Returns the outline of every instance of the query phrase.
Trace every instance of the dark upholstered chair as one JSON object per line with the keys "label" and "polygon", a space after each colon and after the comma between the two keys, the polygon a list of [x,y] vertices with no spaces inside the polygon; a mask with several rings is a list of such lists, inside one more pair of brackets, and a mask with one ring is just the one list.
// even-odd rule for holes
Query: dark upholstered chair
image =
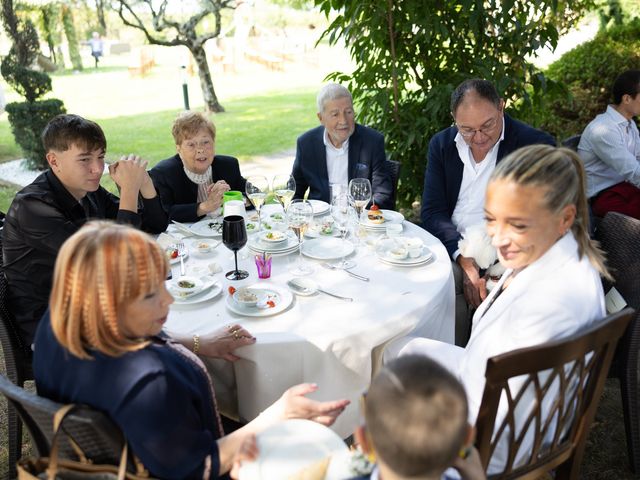
{"label": "dark upholstered chair", "polygon": [[572,136],[567,138],[562,141],[561,144],[564,147],[577,151],[578,145],[580,141],[581,137],[581,135],[574,135]]}
{"label": "dark upholstered chair", "polygon": [[392,191],[392,197],[394,206],[395,206],[397,194],[398,182],[400,174],[401,167],[401,163],[393,160],[388,159],[385,161],[388,172],[391,178],[393,190]]}
{"label": "dark upholstered chair", "polygon": [[[622,397],[626,436],[630,467],[635,474],[640,473],[640,424],[638,372],[639,367],[640,333],[640,220],[615,212],[609,212],[600,223],[596,235],[607,256],[607,263],[615,282],[613,286],[618,290],[629,306],[635,309],[637,313],[619,344],[609,374],[610,378],[619,378]],[[608,291],[607,284],[604,291]]]}
{"label": "dark upholstered chair", "polygon": [[[63,424],[63,431],[72,438],[79,446],[88,459],[97,464],[118,464],[123,445],[123,434],[105,414],[85,406],[81,406],[66,418]],[[63,405],[32,393],[16,385],[4,376],[0,375],[0,391],[8,400],[19,414],[30,435],[39,456],[49,456],[53,434],[53,418],[55,414]],[[60,457],[69,458],[77,459],[75,452],[68,443],[64,442],[60,447]]]}
{"label": "dark upholstered chair", "polygon": [[[635,313],[633,309],[627,308],[602,320],[587,330],[565,339],[514,351],[490,358],[487,362],[486,383],[477,421],[477,445],[483,465],[486,469],[497,445],[503,441],[508,441],[509,451],[504,470],[490,478],[511,479],[538,479],[545,473],[555,469],[555,479],[577,479],[587,437],[617,344]],[[525,432],[533,433],[532,449],[515,465],[517,452],[524,439]],[[508,410],[504,418],[496,418],[501,398],[508,404]],[[514,377],[520,377],[517,382],[513,382]],[[516,423],[522,428],[514,429]],[[545,408],[540,408],[545,401]]]}

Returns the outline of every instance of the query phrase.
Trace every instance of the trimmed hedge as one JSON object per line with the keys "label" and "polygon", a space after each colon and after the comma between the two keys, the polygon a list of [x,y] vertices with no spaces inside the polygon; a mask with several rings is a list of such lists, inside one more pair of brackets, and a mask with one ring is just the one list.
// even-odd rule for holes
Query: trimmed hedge
{"label": "trimmed hedge", "polygon": [[611,101],[611,86],[618,75],[627,69],[640,69],[640,19],[635,19],[630,22],[598,33],[595,38],[574,48],[548,67],[546,74],[550,79],[565,85],[571,95],[571,99],[552,98],[543,111],[538,113],[541,118],[541,128],[561,139],[581,133],[589,122],[598,114],[603,112]]}
{"label": "trimmed hedge", "polygon": [[27,162],[28,167],[32,169],[44,169],[48,164],[45,157],[45,152],[40,137],[40,135],[47,123],[55,116],[66,112],[62,101],[58,99],[47,99],[47,100],[32,102],[13,102],[6,105],[6,109],[13,134],[17,142],[20,146]]}

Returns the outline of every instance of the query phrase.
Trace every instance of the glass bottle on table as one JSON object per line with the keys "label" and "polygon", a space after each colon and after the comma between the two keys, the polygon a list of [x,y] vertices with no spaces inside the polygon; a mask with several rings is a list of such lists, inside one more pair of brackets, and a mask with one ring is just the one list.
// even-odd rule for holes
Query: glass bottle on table
{"label": "glass bottle on table", "polygon": [[304,200],[296,199],[289,204],[286,213],[289,227],[297,236],[299,243],[299,251],[297,263],[295,267],[290,272],[300,276],[312,274],[313,268],[308,265],[304,265],[302,259],[302,247],[304,235],[310,224],[313,218],[313,209],[310,203]]}
{"label": "glass bottle on table", "polygon": [[272,190],[278,200],[286,211],[292,200],[296,189],[296,182],[292,175],[286,174],[279,174],[274,177],[272,183]]}
{"label": "glass bottle on table", "polygon": [[261,208],[265,201],[269,190],[269,184],[267,178],[261,175],[253,175],[247,178],[245,189],[245,193],[258,213],[258,229],[260,229],[262,224],[261,221]]}

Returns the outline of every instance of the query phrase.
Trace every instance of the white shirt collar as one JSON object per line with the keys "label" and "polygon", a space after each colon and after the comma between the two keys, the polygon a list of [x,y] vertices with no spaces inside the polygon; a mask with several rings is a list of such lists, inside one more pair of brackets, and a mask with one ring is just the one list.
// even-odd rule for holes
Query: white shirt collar
{"label": "white shirt collar", "polygon": [[324,145],[328,148],[332,149],[334,151],[338,154],[344,154],[348,149],[349,138],[347,138],[340,148],[335,147],[330,140],[328,134],[326,127],[324,130],[323,139]]}
{"label": "white shirt collar", "polygon": [[212,168],[210,165],[204,173],[200,174],[189,171],[186,167],[183,166],[184,171],[189,180],[199,185],[204,183],[211,182],[212,172]]}
{"label": "white shirt collar", "polygon": [[627,119],[611,105],[608,105],[606,110],[606,114],[611,117],[612,121],[613,121],[618,124],[623,124],[625,125],[630,124],[631,121]]}
{"label": "white shirt collar", "polygon": [[[455,142],[458,147],[458,150],[465,147],[465,145],[468,150],[470,156],[472,159],[471,148],[466,142],[458,130],[458,131],[454,139]],[[499,148],[500,142],[504,140],[505,130],[505,125],[504,114],[502,117],[502,129],[501,134],[498,140],[494,146],[490,149],[485,158],[487,158],[494,149]]]}

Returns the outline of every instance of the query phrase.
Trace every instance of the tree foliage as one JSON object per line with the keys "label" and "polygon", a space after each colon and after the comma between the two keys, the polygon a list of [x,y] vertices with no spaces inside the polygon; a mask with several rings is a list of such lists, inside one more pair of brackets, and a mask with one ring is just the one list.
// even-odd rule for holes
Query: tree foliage
{"label": "tree foliage", "polygon": [[[203,97],[208,111],[221,113],[224,109],[218,100],[214,88],[204,46],[207,41],[218,36],[221,30],[221,17],[222,11],[235,5],[235,0],[202,0],[196,3],[187,2],[195,8],[195,13],[186,19],[182,19],[168,12],[170,4],[169,0],[116,0],[118,13],[123,22],[128,26],[141,30],[150,44],[166,46],[186,46],[194,57],[198,70]],[[206,32],[200,32],[199,25],[206,18],[212,17],[215,25]],[[151,23],[145,22],[142,12],[151,17]]]}
{"label": "tree foliage", "polygon": [[536,115],[544,129],[562,139],[582,132],[588,123],[598,114],[603,112],[612,100],[611,87],[616,77],[625,70],[640,69],[640,18],[636,18],[628,23],[620,25],[614,25],[600,32],[591,40],[583,43],[566,53],[550,65],[546,73],[548,77],[566,86],[571,94],[569,99],[552,99],[541,109],[537,111]]}
{"label": "tree foliage", "polygon": [[334,72],[329,78],[348,84],[354,95],[359,111],[359,120],[385,133],[388,153],[403,164],[398,200],[404,207],[421,196],[428,141],[436,132],[452,124],[449,108],[450,95],[457,84],[468,78],[479,77],[492,80],[519,116],[524,116],[542,103],[544,92],[560,87],[550,82],[531,64],[531,59],[541,47],[555,48],[560,34],[573,25],[592,2],[588,0],[417,0],[314,0],[327,17],[337,14],[323,35],[332,43],[343,40],[357,65],[352,73]]}
{"label": "tree foliage", "polygon": [[56,99],[50,99],[43,101],[37,101],[51,90],[51,78],[44,73],[32,69],[39,53],[39,44],[37,32],[31,20],[19,18],[14,7],[13,0],[2,0],[2,18],[5,29],[12,43],[9,53],[4,58],[0,66],[0,71],[5,79],[17,93],[25,97],[26,101],[9,103],[6,107],[10,124],[16,141],[21,147],[29,165],[35,168],[41,168],[46,166],[43,147],[40,141],[40,134],[46,122],[56,115],[65,111],[61,101]]}

